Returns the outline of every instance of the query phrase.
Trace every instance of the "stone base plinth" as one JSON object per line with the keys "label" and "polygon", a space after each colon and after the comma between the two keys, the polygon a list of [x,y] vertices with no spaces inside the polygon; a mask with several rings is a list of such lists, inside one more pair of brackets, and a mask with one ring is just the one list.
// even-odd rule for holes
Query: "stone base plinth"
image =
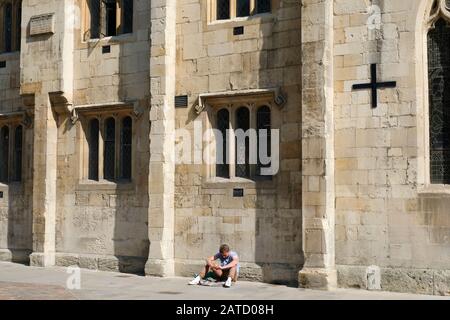
{"label": "stone base plinth", "polygon": [[173,259],[164,260],[154,259],[149,259],[146,264],[145,267],[145,273],[147,276],[166,277],[171,277],[175,276],[175,263]]}
{"label": "stone base plinth", "polygon": [[0,261],[2,261],[20,263],[28,264],[30,259],[29,256],[31,252],[30,250],[24,249],[0,249]]}
{"label": "stone base plinth", "polygon": [[[240,267],[239,280],[270,283],[297,286],[299,264],[268,263],[240,262]],[[200,272],[200,271],[205,264],[205,260],[198,260],[176,259],[175,262],[175,272],[177,276],[188,277],[192,277]]]}
{"label": "stone base plinth", "polygon": [[44,253],[40,252],[34,252],[30,254],[30,266],[41,267],[46,267],[55,266],[55,253],[53,252]]}
{"label": "stone base plinth", "polygon": [[[385,291],[432,295],[450,296],[450,270],[438,269],[427,269],[407,268],[399,267],[395,268],[389,267],[379,267],[380,273],[380,290]],[[338,278],[339,286],[343,288],[350,288],[371,289],[368,281],[370,278],[370,270],[374,267],[345,265],[337,265]]]}
{"label": "stone base plinth", "polygon": [[100,255],[92,254],[62,253],[56,253],[56,265],[64,267],[76,266],[87,269],[104,271],[128,273],[143,275],[145,264],[147,260],[145,257],[127,256]]}
{"label": "stone base plinth", "polygon": [[303,268],[299,273],[298,282],[299,280],[299,287],[304,288],[314,289],[321,290],[332,290],[337,288],[337,273],[336,269],[312,268]]}

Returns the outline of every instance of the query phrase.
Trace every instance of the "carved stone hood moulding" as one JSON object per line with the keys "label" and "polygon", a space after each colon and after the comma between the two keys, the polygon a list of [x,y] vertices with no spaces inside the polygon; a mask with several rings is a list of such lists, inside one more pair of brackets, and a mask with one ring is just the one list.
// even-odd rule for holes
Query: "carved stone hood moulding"
{"label": "carved stone hood moulding", "polygon": [[450,0],[436,0],[433,4],[432,8],[428,22],[428,24],[430,28],[434,28],[434,24],[440,19],[438,18],[443,18],[450,23]]}

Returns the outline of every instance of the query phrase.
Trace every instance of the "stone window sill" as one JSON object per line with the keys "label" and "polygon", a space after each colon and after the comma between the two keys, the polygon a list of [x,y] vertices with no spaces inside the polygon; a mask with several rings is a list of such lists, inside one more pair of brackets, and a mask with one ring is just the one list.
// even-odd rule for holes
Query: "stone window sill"
{"label": "stone window sill", "polygon": [[273,22],[275,17],[273,13],[263,13],[261,14],[257,14],[252,16],[244,17],[238,17],[230,19],[224,20],[215,20],[208,22],[207,27],[208,31],[216,30],[218,29],[231,27],[242,26],[272,22]]}
{"label": "stone window sill", "polygon": [[265,189],[275,189],[275,184],[274,180],[254,180],[243,178],[234,178],[230,179],[215,177],[207,179],[203,184],[203,187],[209,189],[237,188],[252,189],[260,188]]}
{"label": "stone window sill", "polygon": [[81,42],[80,47],[85,49],[94,45],[95,46],[113,45],[128,42],[134,42],[136,41],[136,37],[135,33],[130,33],[128,34],[124,34],[116,36],[112,36],[94,39],[85,40]]}
{"label": "stone window sill", "polygon": [[10,182],[9,184],[1,183],[0,184],[0,191],[6,192],[4,191],[6,191],[10,193],[19,193],[23,192],[23,182]]}
{"label": "stone window sill", "polygon": [[133,182],[125,181],[112,182],[107,180],[95,181],[87,180],[83,180],[78,182],[77,191],[130,191],[134,190],[135,186]]}
{"label": "stone window sill", "polygon": [[8,60],[19,59],[20,57],[20,51],[14,51],[12,52],[1,52],[0,54],[0,58],[6,60],[10,59]]}
{"label": "stone window sill", "polygon": [[418,188],[418,195],[421,196],[436,196],[441,197],[443,196],[450,197],[450,185],[432,184],[428,185],[423,185],[419,187]]}

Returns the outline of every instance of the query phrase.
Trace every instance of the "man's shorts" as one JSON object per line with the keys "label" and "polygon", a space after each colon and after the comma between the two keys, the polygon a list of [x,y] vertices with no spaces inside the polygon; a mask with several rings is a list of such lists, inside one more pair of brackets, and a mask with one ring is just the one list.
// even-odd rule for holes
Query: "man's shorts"
{"label": "man's shorts", "polygon": [[[205,275],[204,279],[207,280],[212,279],[219,282],[223,282],[227,280],[228,279],[229,271],[230,270],[224,270],[221,277],[219,279],[214,272],[215,271],[210,271]],[[233,280],[233,282],[236,282],[238,279],[239,274],[240,273],[236,272],[235,278],[231,280]]]}

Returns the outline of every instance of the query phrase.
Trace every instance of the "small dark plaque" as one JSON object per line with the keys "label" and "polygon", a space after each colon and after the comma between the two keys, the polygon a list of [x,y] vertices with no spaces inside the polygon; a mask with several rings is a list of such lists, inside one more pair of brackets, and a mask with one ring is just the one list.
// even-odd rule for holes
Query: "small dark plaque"
{"label": "small dark plaque", "polygon": [[1,199],[4,198],[4,192],[2,191],[0,191],[0,197]]}
{"label": "small dark plaque", "polygon": [[176,96],[175,99],[175,107],[178,108],[187,108],[188,106],[188,96],[186,95],[182,95],[180,96]]}
{"label": "small dark plaque", "polygon": [[244,197],[244,189],[238,188],[234,189],[233,190],[233,197]]}
{"label": "small dark plaque", "polygon": [[102,52],[103,54],[110,53],[111,51],[111,46],[107,45],[108,46],[103,46],[102,48]]}
{"label": "small dark plaque", "polygon": [[233,35],[243,35],[244,33],[244,27],[242,26],[238,26],[240,27],[234,27],[233,31]]}
{"label": "small dark plaque", "polygon": [[6,66],[6,61],[0,61],[0,68],[5,68]]}

